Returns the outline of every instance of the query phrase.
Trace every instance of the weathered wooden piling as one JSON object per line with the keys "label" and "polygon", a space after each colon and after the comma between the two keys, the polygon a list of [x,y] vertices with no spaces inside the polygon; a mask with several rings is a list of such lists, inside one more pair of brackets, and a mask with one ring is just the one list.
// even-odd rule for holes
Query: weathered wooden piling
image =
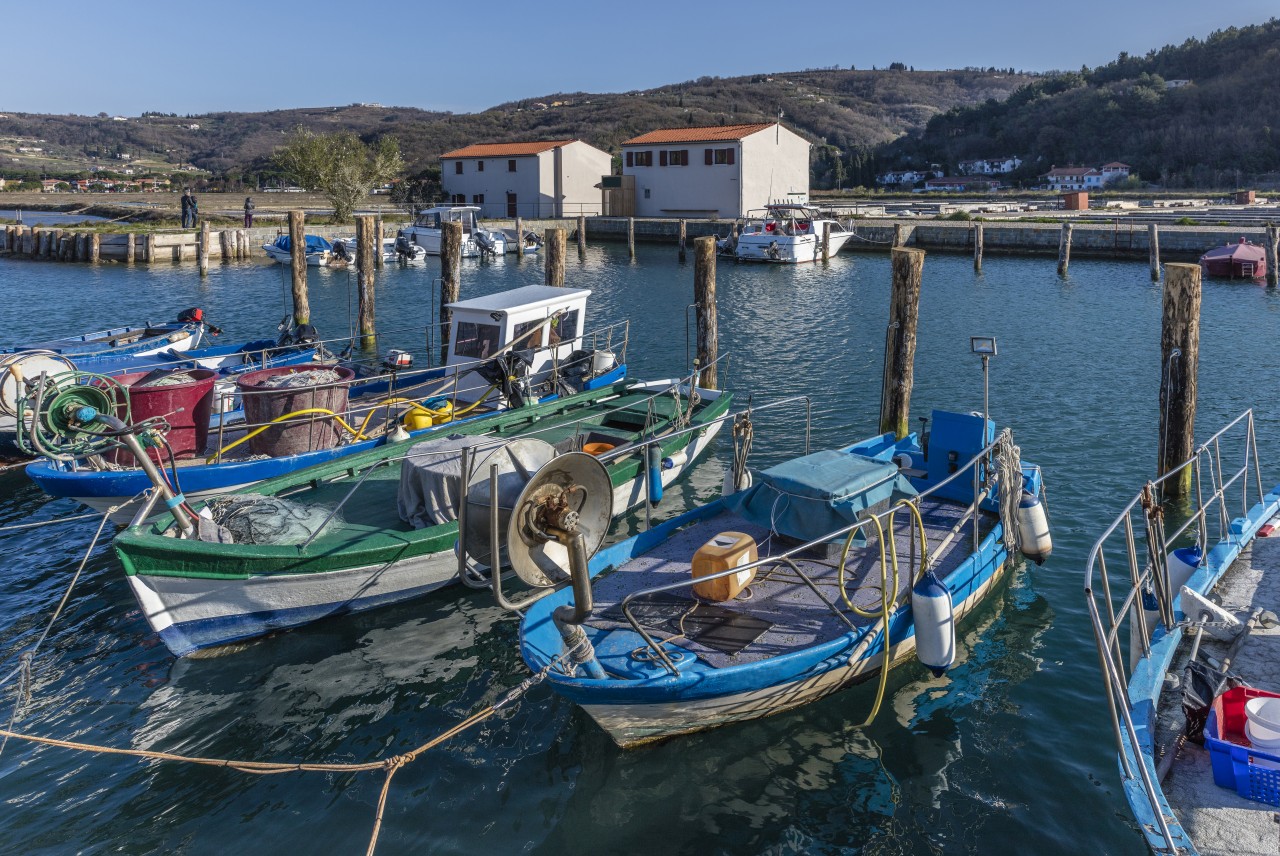
{"label": "weathered wooden piling", "polygon": [[208,221],[202,221],[198,237],[197,252],[200,276],[207,277],[209,264],[210,240],[210,229]]}
{"label": "weathered wooden piling", "polygon": [[[1161,338],[1161,381],[1159,401],[1160,418],[1157,477],[1173,470],[1194,453],[1194,428],[1197,400],[1198,351],[1200,330],[1201,272],[1199,264],[1165,264]],[[1193,468],[1189,467],[1161,485],[1165,498],[1181,498],[1189,495],[1192,489]]]}
{"label": "weathered wooden piling", "polygon": [[375,218],[373,239],[374,243],[374,260],[376,269],[383,269],[385,262],[382,250],[384,239],[384,228],[382,215],[378,214]]}
{"label": "weathered wooden piling", "polygon": [[892,244],[891,247],[900,247],[904,245],[904,228],[902,223],[894,223]]}
{"label": "weathered wooden piling", "polygon": [[696,238],[694,242],[694,297],[697,319],[697,344],[696,357],[699,370],[699,385],[711,389],[718,389],[718,326],[717,319],[715,238],[710,236]]}
{"label": "weathered wooden piling", "polygon": [[682,264],[687,260],[687,224],[685,219],[679,219],[678,246],[678,259]]}
{"label": "weathered wooden piling", "polygon": [[150,233],[145,236],[145,261],[148,263],[154,263],[156,259],[156,234]]}
{"label": "weathered wooden piling", "polygon": [[1069,223],[1063,223],[1061,228],[1058,259],[1057,271],[1060,276],[1067,275],[1069,264],[1073,229],[1073,225]]}
{"label": "weathered wooden piling", "polygon": [[975,272],[981,272],[983,263],[984,243],[984,228],[982,223],[974,223],[974,250],[973,263]]}
{"label": "weathered wooden piling", "polygon": [[237,239],[237,259],[246,259],[250,258],[251,252],[248,229],[236,229]]}
{"label": "weathered wooden piling", "polygon": [[52,259],[55,230],[43,230],[41,234],[39,253],[41,259],[49,260]]}
{"label": "weathered wooden piling", "polygon": [[223,229],[219,231],[219,238],[220,256],[224,263],[231,261],[234,257],[234,245],[231,237],[230,230]]}
{"label": "weathered wooden piling", "polygon": [[58,247],[56,253],[56,260],[65,262],[69,260],[71,256],[71,250],[73,243],[73,237],[68,233],[64,233],[59,239]]}
{"label": "weathered wooden piling", "polygon": [[1158,223],[1151,223],[1148,227],[1149,259],[1150,274],[1152,281],[1158,281],[1160,277],[1160,269],[1161,265],[1160,258],[1159,231]]}
{"label": "weathered wooden piling", "polygon": [[900,439],[908,434],[910,402],[913,386],[913,378],[922,276],[925,252],[918,249],[894,248],[891,252],[892,276],[889,328],[886,335],[886,347],[880,418],[880,432],[893,432]]}
{"label": "weathered wooden piling", "polygon": [[635,217],[627,217],[627,239],[629,258],[634,261],[636,255],[635,250]]}
{"label": "weathered wooden piling", "polygon": [[830,227],[831,225],[829,221],[823,221],[821,255],[822,261],[827,262],[830,258]]}
{"label": "weathered wooden piling", "polygon": [[1280,284],[1280,229],[1272,223],[1266,226],[1266,256],[1267,272],[1266,277],[1268,285],[1274,287]]}
{"label": "weathered wooden piling", "polygon": [[440,249],[441,261],[441,285],[439,315],[440,322],[440,364],[445,365],[448,360],[450,342],[451,310],[448,305],[460,300],[460,267],[462,240],[462,226],[460,222],[450,221],[442,224]]}
{"label": "weathered wooden piling", "polygon": [[584,215],[580,214],[577,219],[577,240],[578,250],[580,257],[585,255],[586,251],[586,219]]}
{"label": "weathered wooden piling", "polygon": [[8,253],[11,231],[11,227],[7,225],[0,229],[0,252]]}
{"label": "weathered wooden piling", "polygon": [[305,254],[305,220],[304,211],[292,209],[289,213],[289,224],[291,263],[291,283],[295,325],[309,324],[310,314],[307,273],[307,264]]}
{"label": "weathered wooden piling", "polygon": [[515,216],[514,227],[516,236],[517,248],[517,264],[523,261],[524,251],[524,235],[522,218]]}
{"label": "weathered wooden piling", "polygon": [[101,260],[101,235],[97,232],[93,232],[89,237],[89,246],[88,261],[92,264],[98,264]]}
{"label": "weathered wooden piling", "polygon": [[565,276],[566,231],[561,228],[548,228],[545,233],[544,242],[544,248],[546,253],[545,266],[545,284],[551,286],[564,286]]}
{"label": "weathered wooden piling", "polygon": [[125,237],[125,263],[132,266],[136,260],[136,237],[134,233],[127,233]]}
{"label": "weathered wooden piling", "polygon": [[376,288],[376,256],[381,255],[376,249],[376,218],[372,215],[362,215],[356,218],[357,232],[356,262],[357,266],[357,315],[362,349],[371,350],[376,349],[376,331],[375,310]]}

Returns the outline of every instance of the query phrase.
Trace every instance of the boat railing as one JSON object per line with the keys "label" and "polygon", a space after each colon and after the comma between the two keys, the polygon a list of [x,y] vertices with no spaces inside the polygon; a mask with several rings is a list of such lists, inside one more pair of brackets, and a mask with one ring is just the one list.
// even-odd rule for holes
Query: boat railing
{"label": "boat railing", "polygon": [[[1243,412],[1198,446],[1191,457],[1157,479],[1147,482],[1099,537],[1089,553],[1085,573],[1085,596],[1098,651],[1112,729],[1125,782],[1136,782],[1148,802],[1169,853],[1179,850],[1165,817],[1159,783],[1141,756],[1138,732],[1128,702],[1128,683],[1137,664],[1151,655],[1153,638],[1178,630],[1168,559],[1170,549],[1187,539],[1193,526],[1199,546],[1206,552],[1209,543],[1235,537],[1231,528],[1232,509],[1248,515],[1251,490],[1256,489],[1256,501],[1264,497],[1257,450],[1254,416],[1252,409]],[[1163,498],[1163,487],[1174,479],[1185,479],[1189,468],[1193,494],[1185,504]],[[1121,655],[1121,635],[1123,626],[1128,623],[1129,658]],[[1224,462],[1238,454],[1238,468],[1224,472]],[[1169,532],[1165,520],[1176,515],[1184,519]],[[1152,628],[1146,613],[1158,612]]]}
{"label": "boat railing", "polygon": [[[945,478],[915,496],[905,499],[882,512],[864,515],[855,522],[777,554],[761,557],[754,561],[733,567],[718,573],[684,579],[635,591],[625,596],[620,605],[623,616],[670,674],[678,676],[679,670],[660,641],[655,640],[631,612],[631,604],[637,599],[670,591],[688,588],[713,580],[787,562],[794,572],[798,566],[793,559],[801,554],[839,538],[846,538],[867,527],[876,526],[877,533],[884,530],[886,522],[891,527],[886,539],[894,540],[891,529],[898,507],[903,503],[913,504],[918,512],[920,502],[954,481],[971,474],[973,485],[973,501],[958,526],[963,526],[971,516],[973,521],[974,551],[979,547],[979,522],[981,505],[992,489],[991,483],[984,483],[980,475],[985,469],[990,474],[995,472],[986,466],[990,457],[1000,448],[1011,444],[1011,431],[1006,427],[999,436]],[[825,597],[807,575],[801,572],[800,581],[817,594],[832,612],[854,631],[846,615]]]}

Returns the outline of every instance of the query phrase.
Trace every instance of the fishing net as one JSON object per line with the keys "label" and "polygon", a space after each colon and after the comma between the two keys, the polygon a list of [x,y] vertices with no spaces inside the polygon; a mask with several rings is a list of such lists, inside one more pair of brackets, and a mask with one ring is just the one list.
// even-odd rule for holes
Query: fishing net
{"label": "fishing net", "polygon": [[300,544],[337,522],[337,514],[329,519],[330,507],[301,503],[275,497],[231,495],[211,500],[206,506],[212,517],[212,522],[219,530],[217,537],[206,540],[225,540],[228,535],[232,543],[267,545],[293,545]]}
{"label": "fishing net", "polygon": [[301,371],[274,375],[263,380],[258,386],[262,388],[274,389],[299,388],[336,384],[342,380],[340,374],[332,369],[312,369]]}
{"label": "fishing net", "polygon": [[177,372],[175,373],[165,374],[152,379],[145,379],[133,385],[135,388],[143,388],[173,386],[189,383],[193,381],[191,374],[187,372]]}

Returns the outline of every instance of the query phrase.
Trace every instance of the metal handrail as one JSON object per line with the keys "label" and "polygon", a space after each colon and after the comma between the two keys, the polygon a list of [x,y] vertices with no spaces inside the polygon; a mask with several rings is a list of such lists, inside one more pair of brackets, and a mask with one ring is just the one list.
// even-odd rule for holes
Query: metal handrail
{"label": "metal handrail", "polygon": [[[1178,594],[1168,589],[1167,552],[1196,524],[1199,543],[1207,551],[1211,511],[1216,506],[1218,535],[1231,538],[1228,490],[1239,485],[1243,515],[1248,513],[1251,470],[1260,500],[1263,496],[1253,411],[1248,408],[1195,448],[1191,457],[1145,485],[1110,524],[1092,546],[1086,563],[1084,593],[1097,647],[1109,713],[1123,777],[1127,782],[1137,779],[1154,816],[1159,834],[1172,854],[1178,847],[1161,806],[1162,798],[1157,781],[1140,758],[1138,731],[1128,701],[1128,686],[1119,646],[1122,624],[1129,622],[1130,648],[1140,650],[1142,659],[1151,656],[1151,642],[1140,600],[1144,588],[1155,586],[1167,632],[1174,631],[1172,601]],[[1168,535],[1158,524],[1155,543],[1135,538],[1134,512],[1140,505],[1160,508],[1158,489],[1169,480],[1179,477],[1189,468],[1193,470],[1195,506],[1184,522]],[[1222,464],[1222,439],[1243,423],[1244,464],[1224,475]],[[1111,578],[1106,557],[1108,541],[1123,527],[1124,577]],[[1206,497],[1202,478],[1207,467],[1211,490]],[[1138,553],[1143,545],[1148,553],[1144,560]],[[1130,589],[1113,588],[1127,580]],[[1117,605],[1117,592],[1124,592]]]}
{"label": "metal handrail", "polygon": [[[682,580],[632,592],[624,597],[620,604],[623,615],[672,675],[678,675],[678,670],[667,656],[663,647],[655,641],[630,612],[630,603],[636,598],[694,586],[709,581],[781,562],[824,543],[846,536],[867,526],[873,518],[883,522],[892,518],[897,505],[883,512],[866,515],[855,522],[778,554],[768,556],[712,574]],[[947,477],[918,494],[902,501],[915,505],[919,510],[919,502],[973,469],[977,474],[981,462],[1002,443],[1011,440],[1012,432],[1006,427],[995,439]],[[980,499],[975,492],[975,503],[971,506],[975,521],[980,513]]]}

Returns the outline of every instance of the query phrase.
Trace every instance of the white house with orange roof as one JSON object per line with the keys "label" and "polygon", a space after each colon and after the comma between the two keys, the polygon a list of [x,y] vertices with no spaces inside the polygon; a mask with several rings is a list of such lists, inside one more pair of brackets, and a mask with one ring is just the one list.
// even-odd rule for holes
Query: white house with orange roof
{"label": "white house with orange roof", "polygon": [[452,204],[478,205],[481,209],[480,217],[573,217],[580,214],[595,215],[600,213],[601,199],[597,186],[601,176],[612,170],[612,155],[579,140],[473,144],[441,155],[443,190]]}
{"label": "white house with orange roof", "polygon": [[712,217],[735,218],[774,202],[806,203],[809,195],[809,142],[778,122],[765,123],[658,129],[622,142],[623,175],[634,177],[634,215],[642,217]]}

